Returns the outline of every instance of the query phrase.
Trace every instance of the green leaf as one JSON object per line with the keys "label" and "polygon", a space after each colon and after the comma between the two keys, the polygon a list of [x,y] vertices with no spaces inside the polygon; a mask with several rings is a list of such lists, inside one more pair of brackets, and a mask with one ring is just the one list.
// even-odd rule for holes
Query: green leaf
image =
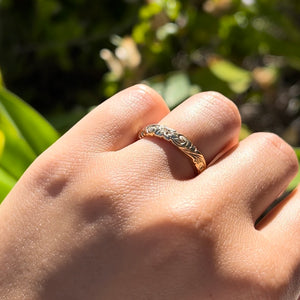
{"label": "green leaf", "polygon": [[218,78],[228,83],[229,87],[236,93],[242,93],[246,91],[249,87],[252,80],[252,77],[250,72],[243,69],[226,60],[220,59],[213,59],[208,63],[209,68],[214,75]]}
{"label": "green leaf", "polygon": [[0,129],[3,134],[5,138],[5,142],[2,149],[2,155],[0,161],[0,165],[12,176],[17,180],[36,157],[35,153],[24,139],[9,116],[4,108],[0,105]]}
{"label": "green leaf", "polygon": [[0,129],[0,159],[1,159],[5,143],[5,138],[4,134]]}
{"label": "green leaf", "polygon": [[7,116],[5,117],[9,119],[13,126],[24,139],[37,155],[43,152],[47,148],[58,138],[58,134],[54,128],[38,113],[27,104],[21,99],[9,91],[2,87],[0,90],[0,113]]}
{"label": "green leaf", "polygon": [[172,72],[165,76],[161,75],[155,76],[143,82],[147,84],[157,91],[164,99],[169,107],[169,108],[173,108],[178,105],[183,101],[193,94],[194,94],[200,91],[200,87],[196,85],[191,84],[189,77],[186,73],[182,72]]}
{"label": "green leaf", "polygon": [[[296,188],[300,183],[300,168],[299,168],[298,172],[296,176],[293,180],[288,187],[289,192],[290,191]],[[300,147],[296,148],[294,148],[296,154],[298,159],[298,163],[300,167],[300,164]]]}
{"label": "green leaf", "polygon": [[163,95],[166,102],[171,109],[179,104],[188,97],[189,97],[191,93],[190,94],[191,84],[189,78],[186,74],[182,72],[178,72],[178,73],[171,74],[171,76],[166,80],[165,84],[164,95]]}
{"label": "green leaf", "polygon": [[168,16],[171,20],[176,20],[179,15],[181,7],[181,2],[176,0],[169,0],[165,1],[165,9]]}
{"label": "green leaf", "polygon": [[134,40],[137,44],[144,44],[146,41],[147,33],[150,31],[151,27],[150,23],[148,21],[144,21],[134,27],[133,30],[132,36]]}
{"label": "green leaf", "polygon": [[6,196],[15,184],[16,182],[6,171],[1,168],[0,169],[0,204]]}
{"label": "green leaf", "polygon": [[155,2],[150,2],[150,3],[144,6],[140,9],[139,15],[140,19],[147,20],[154,16],[162,11],[162,6]]}
{"label": "green leaf", "polygon": [[4,169],[13,177],[17,180],[24,172],[33,161],[36,157],[36,155],[26,142],[26,141],[19,137],[8,133],[5,137],[5,144],[0,162],[0,166]]}
{"label": "green leaf", "polygon": [[196,69],[190,74],[191,82],[198,84],[201,88],[202,91],[217,91],[226,96],[229,98],[233,98],[235,95],[229,87],[227,83],[222,80],[218,78],[213,74],[209,68],[205,67],[201,67]]}
{"label": "green leaf", "polygon": [[243,123],[240,130],[239,139],[240,140],[242,140],[249,136],[251,133],[251,132],[248,127],[244,124]]}

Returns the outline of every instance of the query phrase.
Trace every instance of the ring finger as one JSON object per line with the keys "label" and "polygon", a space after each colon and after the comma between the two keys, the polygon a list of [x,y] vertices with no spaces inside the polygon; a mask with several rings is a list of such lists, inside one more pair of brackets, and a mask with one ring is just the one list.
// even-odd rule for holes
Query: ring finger
{"label": "ring finger", "polygon": [[[188,137],[204,156],[208,164],[223,151],[235,145],[238,141],[238,136],[240,128],[240,116],[237,108],[232,102],[220,94],[213,92],[204,92],[196,95],[190,98],[180,105],[160,121],[159,123],[171,128]],[[190,159],[186,156],[173,145],[155,137],[143,139],[122,150],[120,154],[128,157],[128,152],[135,153],[134,158],[134,163],[141,169],[147,170],[151,169],[156,175],[160,174],[164,178],[186,179],[195,176],[195,171]]]}

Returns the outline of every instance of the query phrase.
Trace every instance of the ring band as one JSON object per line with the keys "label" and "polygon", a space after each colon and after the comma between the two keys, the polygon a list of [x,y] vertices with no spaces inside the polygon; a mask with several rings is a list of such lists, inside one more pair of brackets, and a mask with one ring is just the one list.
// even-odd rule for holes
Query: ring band
{"label": "ring band", "polygon": [[175,130],[162,125],[152,124],[147,126],[139,132],[138,136],[140,139],[146,137],[152,136],[165,139],[170,142],[174,145],[190,158],[195,166],[198,173],[199,174],[206,169],[206,162],[203,155],[189,139]]}

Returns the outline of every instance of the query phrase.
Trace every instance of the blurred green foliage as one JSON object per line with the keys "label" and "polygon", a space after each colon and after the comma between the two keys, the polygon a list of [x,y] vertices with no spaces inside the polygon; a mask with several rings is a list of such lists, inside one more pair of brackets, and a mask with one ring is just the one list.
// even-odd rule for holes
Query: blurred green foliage
{"label": "blurred green foliage", "polygon": [[9,91],[0,83],[0,202],[6,195],[21,176],[34,159],[52,144],[59,136],[55,129],[41,116],[25,102]]}
{"label": "blurred green foliage", "polygon": [[[300,183],[300,171],[299,169],[298,173],[290,184],[288,188],[288,190],[292,190],[296,188]],[[296,154],[298,159],[299,164],[300,166],[300,147],[296,147],[298,148],[294,148]]]}
{"label": "blurred green foliage", "polygon": [[[6,85],[10,89],[36,108],[62,130],[66,130],[79,118],[83,116],[90,106],[97,104],[104,99],[101,82],[103,75],[106,71],[106,66],[99,57],[99,49],[110,45],[110,36],[116,33],[122,35],[129,31],[135,22],[140,4],[129,4],[122,1],[116,1],[114,5],[110,0],[93,1],[89,0],[45,0],[0,0],[0,65]],[[70,119],[65,117],[66,113],[70,114]]]}
{"label": "blurred green foliage", "polygon": [[118,53],[124,47],[121,41],[116,47],[115,52],[110,55],[119,60],[125,71],[117,73],[114,67],[116,61],[104,57],[111,71],[105,78],[106,91],[107,97],[121,88],[143,80],[161,93],[171,108],[177,105],[187,97],[197,91],[216,90],[234,100],[239,107],[244,121],[252,131],[272,131],[282,136],[293,145],[300,145],[300,58],[298,49],[300,45],[300,24],[299,20],[300,4],[295,1],[261,0],[242,0],[170,1],[148,1],[139,9],[139,18],[129,34],[138,46],[142,62],[135,68],[130,67]]}
{"label": "blurred green foliage", "polygon": [[[45,116],[59,132],[64,132],[94,106],[119,90],[135,83],[142,82],[150,85],[162,94],[171,109],[189,96],[199,91],[216,90],[234,100],[240,110],[244,124],[241,136],[245,136],[252,131],[272,131],[280,135],[293,145],[300,147],[300,2],[292,0],[183,0],[118,0],[114,1],[68,0],[0,0],[0,64],[7,88],[15,92]],[[34,126],[35,117],[29,117],[33,112],[19,99],[5,89],[0,74],[1,94],[1,108],[6,118],[1,117],[0,138],[0,148],[3,152],[0,166],[0,179],[5,177],[7,186],[11,186],[36,155],[59,135],[38,116],[36,120],[43,123],[40,127],[51,131],[51,139],[42,144],[22,131]],[[5,167],[4,160],[14,153],[15,143],[22,144],[23,153],[15,153],[24,158],[23,162],[15,162],[16,170],[9,170],[9,159]],[[15,140],[6,133],[10,127]]]}
{"label": "blurred green foliage", "polygon": [[[64,131],[86,113],[90,107],[96,105],[117,91],[132,84],[143,81],[158,89],[172,107],[194,92],[204,90],[217,90],[234,100],[239,107],[244,121],[252,131],[267,130],[278,133],[293,145],[300,145],[300,56],[298,51],[300,44],[300,3],[293,0],[204,0],[200,1],[156,0],[120,0],[112,1],[54,0],[0,0],[0,64],[8,87],[43,113],[60,131]],[[181,86],[180,93],[169,87],[169,83],[172,87]],[[98,57],[99,50],[109,50],[102,53],[103,60]]]}

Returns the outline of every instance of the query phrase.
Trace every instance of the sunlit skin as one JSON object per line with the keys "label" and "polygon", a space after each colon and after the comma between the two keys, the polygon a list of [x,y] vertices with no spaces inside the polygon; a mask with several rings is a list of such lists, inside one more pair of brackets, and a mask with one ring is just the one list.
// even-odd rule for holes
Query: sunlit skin
{"label": "sunlit skin", "polygon": [[[300,192],[295,191],[255,228],[255,221],[286,187],[297,172],[297,160],[292,148],[277,136],[269,133],[255,133],[238,144],[241,120],[236,106],[222,95],[213,92],[201,93],[192,97],[170,112],[161,97],[148,87],[137,85],[121,92],[109,99],[91,112],[37,159],[27,171],[4,201],[0,208],[0,298],[4,300],[19,299],[90,299],[297,299],[299,295],[300,231]],[[144,126],[155,123],[163,124],[187,136],[205,156],[208,168],[197,176],[191,160],[169,142],[155,137],[137,138],[138,133]]]}

